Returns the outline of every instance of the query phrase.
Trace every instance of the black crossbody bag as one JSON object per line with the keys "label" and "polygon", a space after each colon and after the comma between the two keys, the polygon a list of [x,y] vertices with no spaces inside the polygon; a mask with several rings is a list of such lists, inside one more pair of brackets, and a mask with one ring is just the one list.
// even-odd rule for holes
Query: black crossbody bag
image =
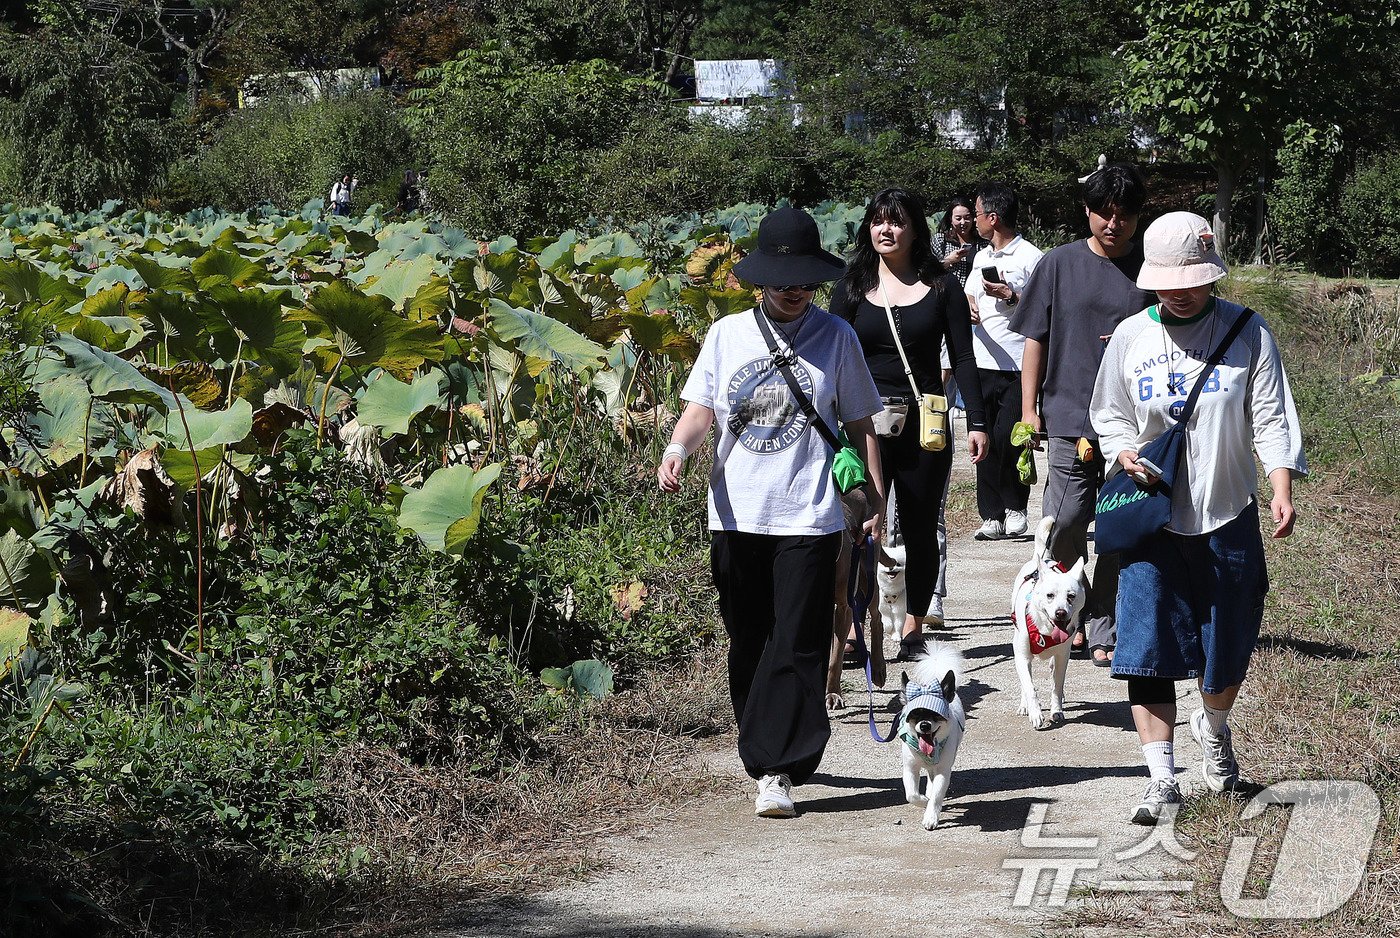
{"label": "black crossbody bag", "polygon": [[791,365],[796,356],[795,348],[790,357],[780,351],[773,331],[761,309],[755,308],[753,312],[759,328],[768,346],[774,367],[779,371],[801,410],[832,450],[834,454],[832,473],[840,493],[844,494],[869,481],[864,464],[855,448],[846,439],[843,434],[839,437],[823,419],[792,373]]}

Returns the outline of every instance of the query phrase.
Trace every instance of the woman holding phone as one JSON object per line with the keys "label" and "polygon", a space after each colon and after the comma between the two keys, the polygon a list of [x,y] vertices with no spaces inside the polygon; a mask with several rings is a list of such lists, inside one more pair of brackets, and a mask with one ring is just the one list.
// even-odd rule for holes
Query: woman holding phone
{"label": "woman holding phone", "polygon": [[938,224],[938,231],[933,235],[932,244],[934,255],[940,259],[943,269],[954,274],[961,285],[965,285],[968,277],[972,270],[973,260],[978,251],[989,243],[978,235],[975,223],[975,209],[970,201],[961,197],[956,197],[948,203]]}

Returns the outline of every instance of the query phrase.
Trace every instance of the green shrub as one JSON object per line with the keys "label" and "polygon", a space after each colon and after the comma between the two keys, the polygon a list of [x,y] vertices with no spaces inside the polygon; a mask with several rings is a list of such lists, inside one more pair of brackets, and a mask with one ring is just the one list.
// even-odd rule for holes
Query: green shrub
{"label": "green shrub", "polygon": [[358,174],[360,184],[355,197],[355,210],[362,211],[389,191],[396,192],[403,168],[414,163],[414,145],[393,101],[383,93],[333,96],[305,104],[287,97],[273,97],[230,115],[214,134],[208,146],[171,178],[171,198],[198,204],[215,205],[238,211],[266,202],[295,208],[316,197],[326,199],[333,182],[347,172]]}
{"label": "green shrub", "polygon": [[0,77],[11,90],[12,99],[0,105],[0,138],[10,142],[0,150],[0,172],[8,176],[8,191],[30,201],[53,203],[70,209],[95,207],[110,199],[137,200],[147,193],[174,152],[175,135],[169,118],[170,96],[151,57],[102,31],[76,36],[46,32],[18,37],[0,28]]}
{"label": "green shrub", "polygon": [[1347,241],[1359,269],[1373,276],[1400,276],[1400,153],[1387,151],[1374,154],[1359,164],[1345,183],[1338,206],[1343,230]]}
{"label": "green shrub", "polygon": [[1341,180],[1340,141],[1334,130],[1316,128],[1299,121],[1286,129],[1284,146],[1277,151],[1278,174],[1268,197],[1268,222],[1284,256],[1313,270],[1336,269],[1341,261],[1337,248],[1341,240],[1341,227],[1336,205]]}

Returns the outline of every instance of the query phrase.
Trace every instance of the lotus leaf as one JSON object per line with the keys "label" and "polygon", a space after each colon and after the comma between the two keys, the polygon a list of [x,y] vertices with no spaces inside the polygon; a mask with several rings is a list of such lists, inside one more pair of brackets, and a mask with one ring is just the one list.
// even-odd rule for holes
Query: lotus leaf
{"label": "lotus leaf", "polygon": [[103,423],[100,412],[94,420],[92,396],[86,383],[77,375],[67,374],[47,381],[36,388],[40,406],[28,416],[28,433],[21,435],[18,445],[21,468],[35,475],[44,475],[50,467],[61,468],[81,456],[95,439],[100,439]]}
{"label": "lotus leaf", "polygon": [[38,610],[54,591],[55,575],[51,566],[31,543],[14,531],[8,531],[0,537],[0,604],[28,611]]}
{"label": "lotus leaf", "polygon": [[224,391],[211,366],[202,362],[181,362],[169,368],[143,364],[138,366],[142,373],[161,386],[173,385],[176,392],[185,396],[200,410],[211,410],[223,400]]}
{"label": "lotus leaf", "polygon": [[612,693],[614,688],[614,677],[612,669],[603,661],[591,659],[576,661],[566,668],[554,668],[544,669],[541,673],[541,682],[546,686],[578,698],[588,697],[600,699]]}
{"label": "lotus leaf", "polygon": [[139,274],[145,289],[153,291],[193,293],[194,283],[189,271],[183,268],[162,266],[155,258],[138,254],[129,254],[122,261],[129,265]]}
{"label": "lotus leaf", "polygon": [[573,373],[580,374],[599,365],[606,356],[605,348],[550,317],[513,307],[498,299],[492,299],[491,304],[490,324],[494,333],[504,341],[513,342],[523,355],[561,364]]}
{"label": "lotus leaf", "polygon": [[247,439],[253,429],[253,413],[251,404],[245,399],[236,399],[228,409],[210,412],[197,409],[189,402],[182,401],[183,409],[173,406],[162,420],[154,421],[149,429],[165,444],[173,449],[186,450],[193,449],[201,451],[240,443]]}
{"label": "lotus leaf", "polygon": [[383,428],[387,434],[407,434],[414,418],[425,410],[440,408],[443,404],[441,371],[433,371],[415,378],[411,384],[401,382],[386,372],[369,382],[359,402],[356,414],[361,425]]}
{"label": "lotus leaf", "polygon": [[410,323],[394,313],[387,298],[368,296],[337,281],[319,290],[308,301],[306,310],[292,314],[291,318],[305,321],[315,337],[330,339],[332,345],[311,351],[324,371],[330,371],[342,357],[345,363],[362,372],[376,366],[381,367],[402,380],[408,380],[425,360],[439,360],[443,346],[442,337],[433,323]]}
{"label": "lotus leaf", "polygon": [[142,375],[134,365],[119,357],[71,335],[59,335],[51,345],[63,353],[68,363],[66,367],[52,360],[42,362],[36,372],[36,381],[48,380],[70,371],[85,380],[94,398],[120,403],[150,404],[162,412],[174,405],[174,398],[171,392]]}
{"label": "lotus leaf", "polygon": [[698,345],[692,337],[680,330],[673,315],[663,312],[649,314],[637,312],[626,312],[623,316],[633,340],[641,349],[656,354],[666,354],[685,361],[693,361],[698,351]]}
{"label": "lotus leaf", "polygon": [[202,288],[207,289],[216,284],[229,284],[239,287],[245,287],[265,281],[268,273],[265,267],[232,251],[216,248],[212,248],[192,263],[191,271],[198,280]]}
{"label": "lotus leaf", "polygon": [[227,362],[239,357],[254,359],[269,366],[278,377],[290,374],[300,366],[306,332],[297,322],[284,319],[282,305],[290,300],[290,292],[283,290],[241,290],[228,284],[216,284],[209,289],[210,302],[204,316],[215,349]]}
{"label": "lotus leaf", "polygon": [[476,471],[465,465],[455,465],[440,469],[430,475],[421,488],[406,490],[401,503],[398,521],[401,527],[414,531],[425,544],[432,549],[460,555],[467,541],[475,532],[480,522],[483,501],[490,485],[500,476],[501,464],[489,464]]}

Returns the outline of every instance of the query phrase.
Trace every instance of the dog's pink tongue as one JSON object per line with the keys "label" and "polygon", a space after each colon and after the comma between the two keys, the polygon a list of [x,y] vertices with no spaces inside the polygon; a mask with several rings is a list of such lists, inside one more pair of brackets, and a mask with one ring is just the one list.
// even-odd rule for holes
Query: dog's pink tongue
{"label": "dog's pink tongue", "polygon": [[931,742],[921,736],[918,742],[920,752],[926,756],[932,757],[934,753],[934,748]]}

